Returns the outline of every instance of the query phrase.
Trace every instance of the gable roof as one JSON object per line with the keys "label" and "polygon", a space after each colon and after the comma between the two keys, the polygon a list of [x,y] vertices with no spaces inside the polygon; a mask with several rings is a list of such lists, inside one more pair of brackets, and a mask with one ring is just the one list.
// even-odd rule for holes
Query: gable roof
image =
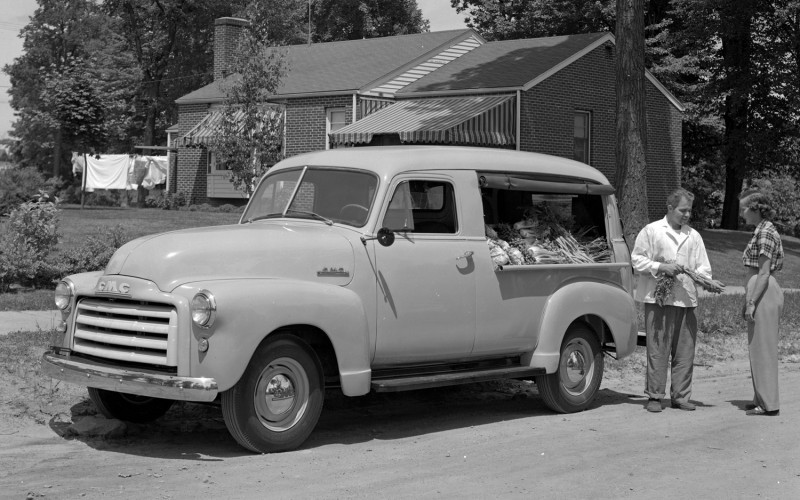
{"label": "gable roof", "polygon": [[471,52],[468,57],[461,58],[405,88],[397,94],[416,94],[434,92],[445,92],[475,90],[493,91],[522,89],[529,83],[558,66],[576,59],[610,39],[610,33],[591,33],[585,34],[491,42],[485,43]]}
{"label": "gable roof", "polygon": [[[369,83],[387,78],[388,74],[394,74],[400,68],[425,58],[467,38],[478,36],[472,29],[462,29],[378,38],[289,46],[279,48],[285,51],[289,70],[275,97],[297,97],[305,95],[315,95],[353,93]],[[219,84],[237,77],[233,75],[224,79],[213,82],[176,100],[178,104],[217,102],[225,98]]]}

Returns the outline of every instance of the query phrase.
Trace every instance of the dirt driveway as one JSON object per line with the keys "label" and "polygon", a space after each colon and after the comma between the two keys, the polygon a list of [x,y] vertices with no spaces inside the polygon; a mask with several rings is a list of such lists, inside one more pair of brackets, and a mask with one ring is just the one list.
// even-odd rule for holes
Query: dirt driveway
{"label": "dirt driveway", "polygon": [[742,409],[752,391],[747,362],[721,368],[697,368],[693,399],[701,404],[695,413],[668,409],[657,415],[642,410],[641,381],[606,380],[595,408],[582,413],[562,416],[548,411],[535,393],[534,384],[488,384],[327,402],[321,423],[301,450],[281,454],[255,455],[244,452],[226,433],[219,408],[182,405],[156,425],[128,427],[123,437],[107,440],[61,437],[68,425],[54,418],[48,425],[0,423],[0,497],[7,498],[383,498],[640,498],[644,497],[735,498],[797,498],[800,490],[800,399],[796,388],[800,385],[800,364],[786,364],[781,367],[782,410],[779,417],[747,417]]}

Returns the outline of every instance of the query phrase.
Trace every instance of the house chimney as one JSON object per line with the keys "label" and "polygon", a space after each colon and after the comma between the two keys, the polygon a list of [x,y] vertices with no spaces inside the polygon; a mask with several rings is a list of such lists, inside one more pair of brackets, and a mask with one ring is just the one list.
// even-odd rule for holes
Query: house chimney
{"label": "house chimney", "polygon": [[215,19],[214,48],[214,81],[220,80],[230,73],[229,65],[232,63],[237,51],[239,39],[246,27],[250,25],[249,21],[244,19],[229,17]]}

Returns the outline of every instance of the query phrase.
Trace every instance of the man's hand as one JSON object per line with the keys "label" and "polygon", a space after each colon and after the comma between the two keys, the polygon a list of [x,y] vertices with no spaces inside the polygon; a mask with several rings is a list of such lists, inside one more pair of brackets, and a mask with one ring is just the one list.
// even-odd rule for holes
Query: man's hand
{"label": "man's hand", "polygon": [[659,266],[659,272],[660,272],[672,277],[676,276],[684,271],[683,267],[679,264],[675,263],[660,263]]}
{"label": "man's hand", "polygon": [[721,293],[725,290],[725,286],[721,281],[717,280],[711,280],[706,287],[706,289],[712,292],[717,293]]}

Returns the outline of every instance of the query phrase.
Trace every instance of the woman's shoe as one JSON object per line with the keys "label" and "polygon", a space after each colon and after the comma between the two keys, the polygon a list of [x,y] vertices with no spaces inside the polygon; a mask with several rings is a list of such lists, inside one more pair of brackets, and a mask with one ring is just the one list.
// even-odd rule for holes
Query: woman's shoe
{"label": "woman's shoe", "polygon": [[746,414],[750,416],[757,416],[761,415],[766,416],[778,416],[781,410],[774,410],[768,411],[758,406],[746,412]]}

